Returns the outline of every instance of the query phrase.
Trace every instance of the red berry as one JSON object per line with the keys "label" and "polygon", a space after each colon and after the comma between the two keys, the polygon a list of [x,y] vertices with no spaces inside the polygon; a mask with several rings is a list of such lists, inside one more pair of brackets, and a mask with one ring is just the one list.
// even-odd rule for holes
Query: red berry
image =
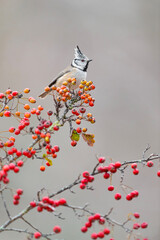
{"label": "red berry", "polygon": [[84,233],[88,231],[86,230],[88,230],[86,226],[83,226],[81,229],[81,231]]}
{"label": "red berry", "polygon": [[99,163],[104,163],[105,161],[105,157],[101,157],[98,159]]}
{"label": "red berry", "polygon": [[41,233],[39,232],[35,232],[34,234],[34,238],[38,239],[39,238],[41,237]]}
{"label": "red berry", "polygon": [[77,133],[81,133],[82,131],[83,130],[79,127],[76,129]]}
{"label": "red berry", "polygon": [[82,183],[81,182],[80,187],[81,189],[85,189],[86,185]]}
{"label": "red berry", "polygon": [[152,161],[148,161],[147,164],[148,167],[152,167],[153,166],[153,162]]}
{"label": "red berry", "polygon": [[92,222],[86,222],[85,225],[88,229],[89,228],[92,226]]}
{"label": "red berry", "polygon": [[9,111],[5,111],[4,114],[5,117],[10,117],[11,116],[11,112]]}
{"label": "red berry", "polygon": [[137,168],[133,170],[133,174],[136,175],[140,174],[139,173],[139,170]]}
{"label": "red berry", "polygon": [[86,108],[82,107],[78,110],[82,113],[85,113],[86,112]]}
{"label": "red berry", "polygon": [[36,202],[32,201],[31,203],[30,201],[30,206],[32,207],[36,207]]}
{"label": "red berry", "polygon": [[92,101],[90,101],[89,104],[89,106],[93,107],[94,106],[94,102]]}
{"label": "red berry", "polygon": [[100,238],[104,238],[104,232],[100,232],[96,235]]}
{"label": "red berry", "polygon": [[52,128],[56,131],[60,130],[59,129],[59,126],[56,125]]}
{"label": "red berry", "polygon": [[53,110],[52,112],[51,110],[46,113],[50,116],[53,114]]}
{"label": "red berry", "polygon": [[9,165],[4,165],[3,167],[3,171],[6,172],[10,170],[10,169]]}
{"label": "red berry", "polygon": [[103,176],[106,180],[107,179],[110,177],[110,174],[106,172],[103,174]]}
{"label": "red berry", "polygon": [[139,218],[140,216],[140,214],[136,212],[133,214],[135,218]]}
{"label": "red berry", "polygon": [[134,169],[138,168],[137,167],[137,163],[133,163],[132,165],[131,163],[131,168]]}
{"label": "red berry", "polygon": [[129,201],[132,200],[132,195],[131,194],[127,194],[126,199],[127,200]]}
{"label": "red berry", "polygon": [[22,152],[21,151],[17,151],[16,154],[19,158],[22,154]]}
{"label": "red berry", "polygon": [[141,228],[147,228],[148,227],[148,223],[144,222],[141,224]]}
{"label": "red berry", "polygon": [[92,239],[97,239],[97,237],[98,237],[96,233],[92,233],[91,236]]}
{"label": "red berry", "polygon": [[13,200],[13,204],[15,205],[18,205],[19,203],[19,201],[17,200]]}
{"label": "red berry", "polygon": [[18,92],[17,91],[13,91],[12,94],[13,96],[17,96],[18,94]]}
{"label": "red berry", "polygon": [[55,152],[59,152],[60,150],[59,146],[57,145],[56,145],[52,148],[54,148]]}
{"label": "red berry", "polygon": [[94,220],[94,216],[89,216],[88,219],[89,222],[94,222],[95,218]]}
{"label": "red berry", "polygon": [[9,130],[9,132],[13,133],[15,130],[15,128],[14,127],[10,127]]}
{"label": "red berry", "polygon": [[23,190],[21,189],[17,189],[17,191],[16,191],[18,195],[22,195],[23,194]]}
{"label": "red berry", "polygon": [[46,196],[42,198],[42,202],[45,203],[49,203],[49,198],[50,197]]}
{"label": "red berry", "polygon": [[120,162],[116,162],[115,165],[116,168],[120,168],[121,167],[121,163]]}
{"label": "red berry", "polygon": [[88,182],[93,182],[94,180],[94,176],[89,176],[88,178]]}
{"label": "red berry", "polygon": [[19,200],[20,198],[21,197],[17,194],[13,196],[14,200]]}
{"label": "red berry", "polygon": [[97,213],[93,216],[95,220],[99,220],[101,216],[99,213]]}
{"label": "red berry", "polygon": [[136,223],[134,224],[133,225],[133,229],[136,229],[140,228],[140,224]]}
{"label": "red berry", "polygon": [[5,94],[4,96],[4,93],[0,93],[0,99],[4,98]]}
{"label": "red berry", "polygon": [[103,230],[104,234],[108,235],[110,232],[111,231],[107,228],[106,228]]}
{"label": "red berry", "polygon": [[17,153],[17,149],[14,147],[13,146],[12,151],[13,153]]}
{"label": "red berry", "polygon": [[18,129],[16,129],[14,133],[16,134],[14,135],[19,135],[20,134],[20,130]]}
{"label": "red berry", "polygon": [[23,162],[24,161],[20,160],[17,162],[17,166],[22,167],[23,166]]}
{"label": "red berry", "polygon": [[160,170],[157,172],[157,176],[160,177]]}
{"label": "red berry", "polygon": [[42,212],[43,211],[43,207],[42,206],[38,206],[37,209],[38,212]]}
{"label": "red berry", "polygon": [[10,170],[13,170],[15,168],[15,164],[14,163],[10,163],[9,166]]}
{"label": "red berry", "polygon": [[121,194],[120,193],[116,193],[115,196],[115,197],[116,200],[120,200],[121,198]]}
{"label": "red berry", "polygon": [[76,115],[77,111],[77,110],[73,108],[72,110],[72,114]]}
{"label": "red berry", "polygon": [[43,171],[45,171],[45,166],[41,165],[43,166],[40,166],[40,170]]}
{"label": "red berry", "polygon": [[82,172],[84,173],[82,174],[84,178],[89,178],[90,175],[88,171],[84,171],[86,172]]}
{"label": "red berry", "polygon": [[62,205],[66,204],[67,200],[66,202],[66,199],[63,198],[59,200],[59,204]]}
{"label": "red berry", "polygon": [[139,193],[137,190],[135,190],[131,193],[135,196],[133,197],[138,197]]}
{"label": "red berry", "polygon": [[75,147],[77,144],[77,142],[73,140],[72,142],[71,140],[71,146]]}
{"label": "red berry", "polygon": [[114,189],[114,185],[113,187],[112,185],[108,187],[109,192],[110,191],[113,191]]}
{"label": "red berry", "polygon": [[81,183],[86,185],[87,183],[88,185],[88,179],[85,178],[81,180]]}
{"label": "red berry", "polygon": [[20,172],[19,171],[19,168],[15,166],[14,171],[16,173]]}
{"label": "red berry", "polygon": [[59,226],[55,226],[53,229],[54,232],[56,233],[60,233],[61,231],[61,227]]}
{"label": "red berry", "polygon": [[41,132],[37,127],[35,130],[35,134],[40,135],[41,133]]}
{"label": "red berry", "polygon": [[105,219],[102,217],[100,217],[99,222],[99,224],[103,225],[105,223]]}
{"label": "red berry", "polygon": [[3,177],[3,182],[4,184],[8,184],[9,182],[9,178],[5,177],[4,179]]}

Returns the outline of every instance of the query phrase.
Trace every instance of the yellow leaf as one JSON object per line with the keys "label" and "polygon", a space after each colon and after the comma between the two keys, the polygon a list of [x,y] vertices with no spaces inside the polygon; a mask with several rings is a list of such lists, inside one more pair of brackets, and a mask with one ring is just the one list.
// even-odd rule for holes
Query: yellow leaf
{"label": "yellow leaf", "polygon": [[94,138],[94,134],[88,134],[82,133],[82,138],[83,136],[84,141],[86,141],[89,146],[93,146],[95,142]]}

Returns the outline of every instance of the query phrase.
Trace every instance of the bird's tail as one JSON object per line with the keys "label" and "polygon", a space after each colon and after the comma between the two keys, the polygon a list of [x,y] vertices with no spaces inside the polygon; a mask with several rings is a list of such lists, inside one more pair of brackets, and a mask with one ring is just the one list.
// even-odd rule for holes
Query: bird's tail
{"label": "bird's tail", "polygon": [[41,98],[45,98],[52,90],[51,88],[49,91],[46,91],[40,94],[39,97]]}

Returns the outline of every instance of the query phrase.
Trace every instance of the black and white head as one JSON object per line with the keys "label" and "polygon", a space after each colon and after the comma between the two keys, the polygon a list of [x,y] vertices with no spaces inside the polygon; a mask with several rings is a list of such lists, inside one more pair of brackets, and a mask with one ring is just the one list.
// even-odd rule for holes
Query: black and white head
{"label": "black and white head", "polygon": [[88,58],[88,57],[84,55],[81,51],[78,46],[75,48],[75,56],[72,62],[71,66],[75,67],[83,71],[87,71],[88,65],[90,61],[93,61],[89,59]]}

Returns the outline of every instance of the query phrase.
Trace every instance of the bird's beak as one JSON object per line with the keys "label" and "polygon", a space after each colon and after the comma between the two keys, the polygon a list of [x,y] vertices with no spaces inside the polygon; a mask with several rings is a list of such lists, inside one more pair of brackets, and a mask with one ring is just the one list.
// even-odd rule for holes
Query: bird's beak
{"label": "bird's beak", "polygon": [[93,60],[91,59],[89,60],[87,61],[90,62]]}

